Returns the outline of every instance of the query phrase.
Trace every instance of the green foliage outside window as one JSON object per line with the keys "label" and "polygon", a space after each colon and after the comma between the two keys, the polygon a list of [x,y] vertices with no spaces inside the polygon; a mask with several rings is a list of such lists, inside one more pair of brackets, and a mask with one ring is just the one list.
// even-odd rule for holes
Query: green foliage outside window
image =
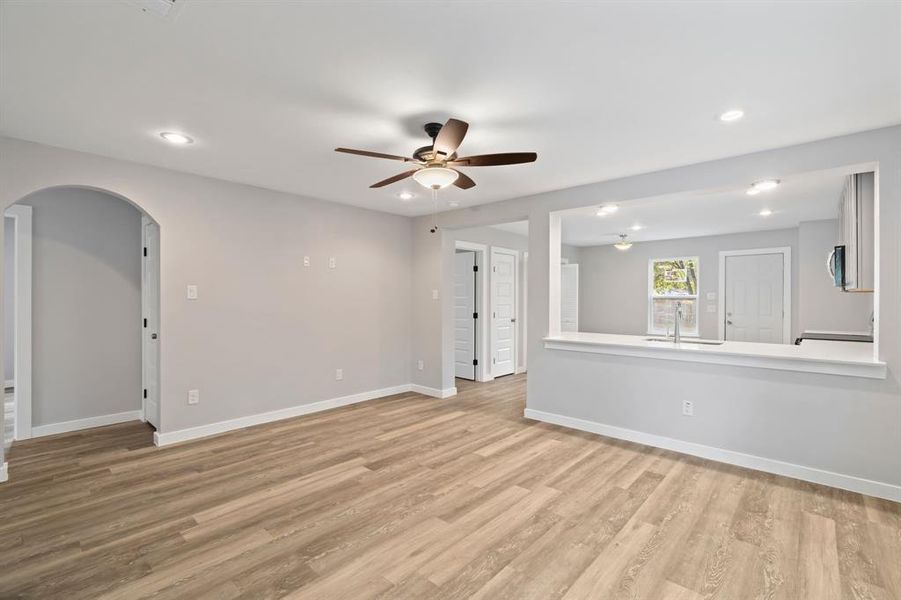
{"label": "green foliage outside window", "polygon": [[698,258],[683,258],[679,259],[655,260],[653,264],[653,291],[655,296],[697,296],[698,284]]}

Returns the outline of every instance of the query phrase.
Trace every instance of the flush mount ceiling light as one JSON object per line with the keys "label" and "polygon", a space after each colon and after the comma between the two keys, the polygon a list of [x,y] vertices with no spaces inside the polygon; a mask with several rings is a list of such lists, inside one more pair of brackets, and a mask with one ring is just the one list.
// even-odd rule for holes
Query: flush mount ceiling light
{"label": "flush mount ceiling light", "polygon": [[452,169],[444,167],[427,167],[413,172],[413,179],[421,185],[429,189],[442,189],[454,183],[459,176],[458,172]]}
{"label": "flush mount ceiling light", "polygon": [[398,198],[403,201],[408,201],[413,199],[414,198],[414,194],[408,191],[403,191],[398,194]]}
{"label": "flush mount ceiling light", "polygon": [[739,109],[733,109],[722,113],[719,117],[720,121],[725,122],[733,122],[739,120],[744,116],[744,112]]}
{"label": "flush mount ceiling light", "polygon": [[626,234],[619,234],[620,241],[615,244],[614,243],[614,247],[619,250],[623,251],[627,250],[633,246],[632,242],[628,241]]}
{"label": "flush mount ceiling light", "polygon": [[780,183],[780,180],[774,179],[766,179],[768,180],[763,180],[753,183],[747,191],[747,195],[756,195],[762,192],[774,190]]}
{"label": "flush mount ceiling light", "polygon": [[766,209],[762,209],[759,213],[759,215],[765,217],[769,216],[773,214],[771,210],[764,208]]}
{"label": "flush mount ceiling light", "polygon": [[176,132],[162,132],[158,135],[163,139],[168,142],[175,145],[185,145],[193,143],[194,140],[190,137],[184,134]]}
{"label": "flush mount ceiling light", "polygon": [[609,205],[604,205],[599,208],[596,213],[597,216],[602,217],[607,216],[614,213],[618,210],[618,206],[614,204],[607,204]]}
{"label": "flush mount ceiling light", "polygon": [[629,228],[633,231],[638,231],[644,228],[643,226],[639,224],[635,224]]}

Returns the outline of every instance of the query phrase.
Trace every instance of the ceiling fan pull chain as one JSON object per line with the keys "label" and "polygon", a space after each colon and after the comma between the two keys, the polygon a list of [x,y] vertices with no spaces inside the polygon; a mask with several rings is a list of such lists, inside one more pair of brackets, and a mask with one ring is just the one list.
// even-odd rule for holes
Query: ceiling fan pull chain
{"label": "ceiling fan pull chain", "polygon": [[433,205],[433,225],[430,229],[430,233],[436,233],[438,229],[437,218],[438,192],[438,187],[436,186],[431,188],[432,193]]}

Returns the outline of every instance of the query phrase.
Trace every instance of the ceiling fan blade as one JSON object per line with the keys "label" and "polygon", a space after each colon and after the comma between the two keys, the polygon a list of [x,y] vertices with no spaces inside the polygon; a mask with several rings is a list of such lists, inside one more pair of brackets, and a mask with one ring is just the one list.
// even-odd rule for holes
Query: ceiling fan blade
{"label": "ceiling fan blade", "polygon": [[457,172],[458,176],[454,183],[455,186],[462,189],[469,189],[476,186],[476,183],[469,177],[463,173],[459,171],[455,170]]}
{"label": "ceiling fan blade", "polygon": [[407,178],[413,175],[418,169],[414,169],[407,171],[378,182],[370,186],[370,188],[379,188],[396,182]]}
{"label": "ceiling fan blade", "polygon": [[420,162],[410,158],[401,156],[382,153],[362,150],[343,148],[336,148],[335,151],[338,152],[351,154],[370,157],[379,158],[409,162]]}
{"label": "ceiling fan blade", "polygon": [[433,146],[433,150],[446,156],[450,156],[455,152],[462,142],[467,132],[469,125],[465,122],[451,118],[443,125],[435,139]]}
{"label": "ceiling fan blade", "polygon": [[537,154],[533,152],[519,152],[515,153],[504,153],[480,155],[458,158],[448,162],[448,166],[494,166],[520,164],[534,162],[537,158]]}

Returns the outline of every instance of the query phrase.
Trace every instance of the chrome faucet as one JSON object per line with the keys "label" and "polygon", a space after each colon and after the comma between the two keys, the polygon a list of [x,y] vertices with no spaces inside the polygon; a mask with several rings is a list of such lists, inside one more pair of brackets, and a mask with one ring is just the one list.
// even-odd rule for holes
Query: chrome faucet
{"label": "chrome faucet", "polygon": [[681,301],[677,301],[676,304],[674,314],[674,343],[677,344],[681,342],[680,322],[683,317],[683,310]]}

